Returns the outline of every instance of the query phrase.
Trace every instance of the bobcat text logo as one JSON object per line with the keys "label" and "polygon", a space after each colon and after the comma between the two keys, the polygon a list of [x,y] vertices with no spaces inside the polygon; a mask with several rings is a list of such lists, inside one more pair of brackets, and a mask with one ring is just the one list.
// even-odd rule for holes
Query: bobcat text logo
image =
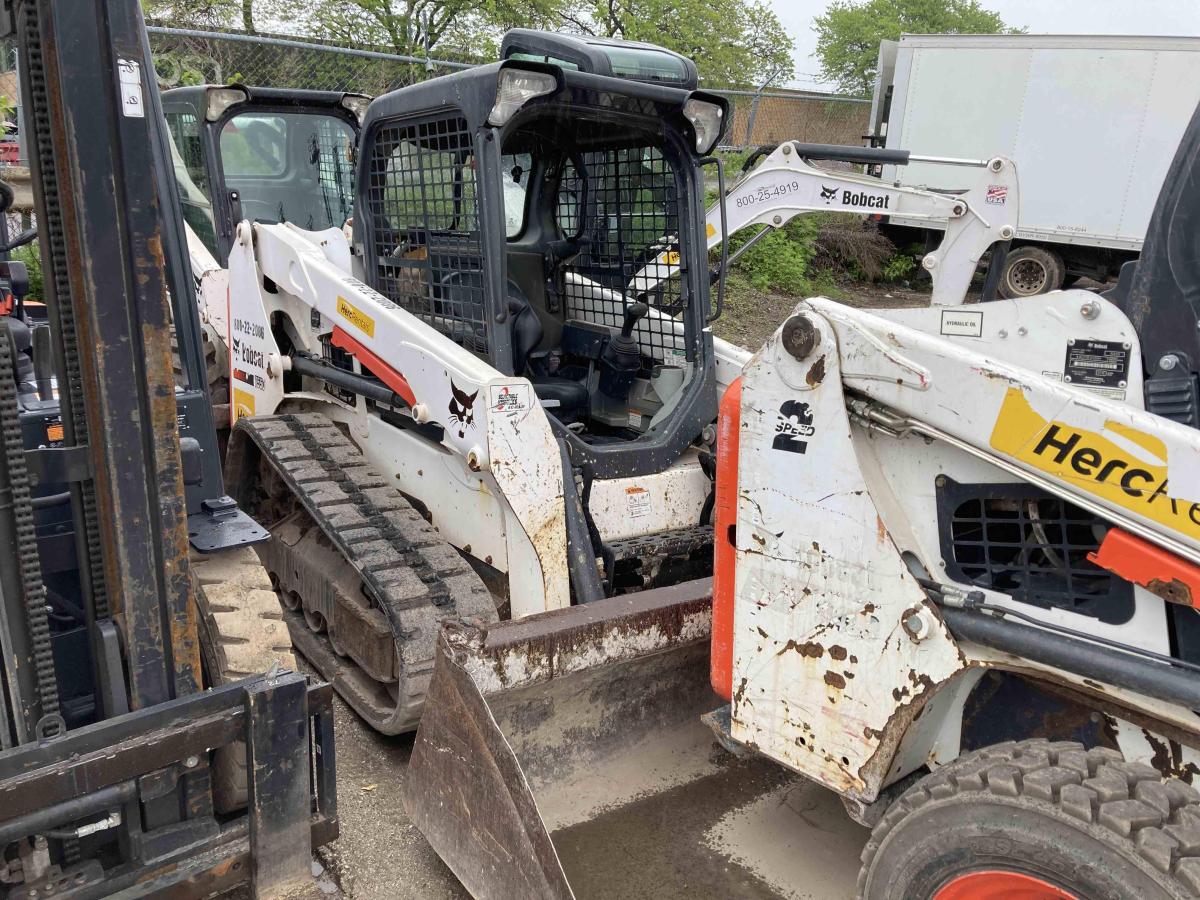
{"label": "bobcat text logo", "polygon": [[811,437],[815,432],[812,410],[805,401],[789,400],[783,403],[779,409],[772,449],[804,454],[809,443],[802,438]]}
{"label": "bobcat text logo", "polygon": [[836,187],[829,187],[822,185],[821,188],[821,199],[825,200],[828,205],[835,198],[838,188]]}
{"label": "bobcat text logo", "polygon": [[469,395],[460,389],[451,381],[452,398],[449,403],[450,422],[458,426],[457,434],[460,439],[465,438],[465,430],[469,427],[474,427],[474,418],[473,405],[478,394],[478,389]]}
{"label": "bobcat text logo", "polygon": [[853,192],[849,190],[844,190],[841,199],[842,205],[882,209],[888,209],[890,199],[889,195],[874,195],[864,191],[858,192]]}

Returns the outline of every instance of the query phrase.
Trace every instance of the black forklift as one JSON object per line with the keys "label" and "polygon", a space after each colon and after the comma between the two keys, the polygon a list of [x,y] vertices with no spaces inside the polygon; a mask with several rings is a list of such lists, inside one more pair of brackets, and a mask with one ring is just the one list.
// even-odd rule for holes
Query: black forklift
{"label": "black forklift", "polygon": [[310,889],[311,850],[337,837],[331,690],[298,674],[273,592],[252,548],[267,533],[225,496],[181,209],[148,45],[137,0],[5,0],[0,11],[0,35],[15,41],[19,54],[45,286],[46,323],[24,316],[19,266],[0,263],[14,299],[0,321],[0,837],[0,899],[134,895],[206,896],[248,882],[258,897],[283,897]]}

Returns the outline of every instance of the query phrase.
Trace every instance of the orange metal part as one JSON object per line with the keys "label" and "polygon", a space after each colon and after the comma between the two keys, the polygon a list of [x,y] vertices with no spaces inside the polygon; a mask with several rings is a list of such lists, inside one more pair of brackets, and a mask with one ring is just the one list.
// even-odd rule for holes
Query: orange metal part
{"label": "orange metal part", "polygon": [[1145,540],[1118,528],[1112,528],[1107,533],[1098,550],[1088,554],[1089,561],[1129,581],[1142,586],[1167,601],[1191,607],[1200,606],[1200,567],[1177,556]]}
{"label": "orange metal part", "polygon": [[710,674],[711,686],[717,694],[727,700],[732,699],[733,640],[735,552],[735,532],[737,516],[738,463],[742,380],[738,377],[726,391],[719,406],[714,513],[714,566]]}
{"label": "orange metal part", "polygon": [[332,345],[348,352],[354,356],[393,391],[411,406],[415,405],[416,399],[411,387],[403,375],[390,366],[362,344],[339,327],[335,325],[332,335]]}
{"label": "orange metal part", "polygon": [[1033,876],[1015,872],[997,871],[979,871],[956,877],[934,893],[932,900],[1078,900],[1075,896]]}

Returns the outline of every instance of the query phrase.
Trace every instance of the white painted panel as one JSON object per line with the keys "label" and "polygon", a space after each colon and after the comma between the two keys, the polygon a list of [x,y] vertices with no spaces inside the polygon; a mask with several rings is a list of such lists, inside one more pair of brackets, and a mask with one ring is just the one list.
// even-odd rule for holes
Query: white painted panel
{"label": "white painted panel", "polygon": [[[1200,99],[1200,40],[1009,36],[982,40],[959,37],[902,39],[887,145],[917,154],[973,158],[1005,154],[1016,161],[1022,185],[1020,237],[1138,249],[1164,177],[1184,129]],[[907,167],[886,167],[885,176],[906,184],[963,189],[971,183],[973,170],[916,163]]]}

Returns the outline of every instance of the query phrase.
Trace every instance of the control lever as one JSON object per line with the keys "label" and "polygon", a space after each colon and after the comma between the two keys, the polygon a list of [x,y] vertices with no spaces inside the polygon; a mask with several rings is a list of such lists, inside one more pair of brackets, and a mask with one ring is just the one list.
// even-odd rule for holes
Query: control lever
{"label": "control lever", "polygon": [[620,337],[628,339],[632,337],[632,332],[637,322],[648,314],[649,308],[647,304],[639,301],[628,305],[625,310],[623,324],[621,330]]}
{"label": "control lever", "polygon": [[599,391],[608,397],[618,401],[626,400],[633,381],[641,367],[641,356],[637,343],[631,335],[638,321],[649,313],[648,305],[640,301],[629,304],[625,309],[623,322],[620,333],[609,340],[602,352],[599,362],[600,370]]}

